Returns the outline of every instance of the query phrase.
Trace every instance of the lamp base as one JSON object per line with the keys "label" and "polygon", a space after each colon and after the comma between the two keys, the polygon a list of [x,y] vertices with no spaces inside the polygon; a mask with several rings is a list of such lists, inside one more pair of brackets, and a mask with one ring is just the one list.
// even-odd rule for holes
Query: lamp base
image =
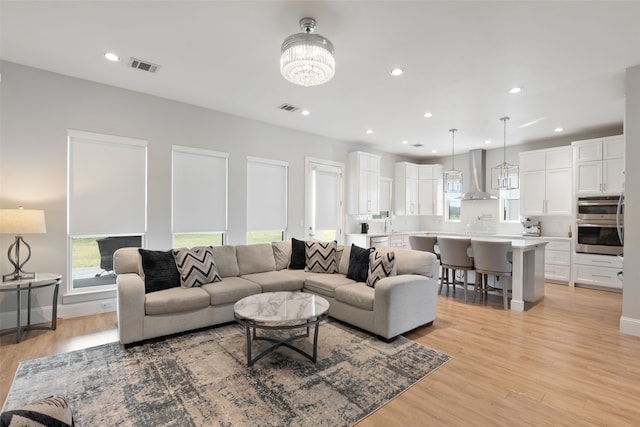
{"label": "lamp base", "polygon": [[[36,277],[36,273],[22,271],[22,268],[27,261],[31,258],[31,248],[23,239],[21,235],[17,235],[13,244],[8,248],[8,256],[9,262],[13,265],[14,269],[12,273],[1,276],[3,282],[7,281],[27,279],[33,279]],[[21,263],[20,257],[21,243],[27,248],[27,257]]]}
{"label": "lamp base", "polygon": [[20,272],[15,272],[8,274],[2,276],[2,280],[3,282],[20,280],[27,279],[35,279],[36,277],[36,273],[34,272],[26,272],[18,271]]}

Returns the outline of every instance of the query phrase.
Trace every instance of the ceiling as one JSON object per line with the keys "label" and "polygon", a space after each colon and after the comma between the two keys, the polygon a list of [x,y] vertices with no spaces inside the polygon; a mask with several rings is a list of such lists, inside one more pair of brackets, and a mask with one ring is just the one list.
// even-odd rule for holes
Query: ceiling
{"label": "ceiling", "polygon": [[[581,134],[621,125],[624,117],[624,68],[640,64],[640,2],[544,2],[322,1],[4,1],[0,2],[1,59],[157,96],[349,142],[365,144],[376,150],[419,157],[451,155],[451,127],[459,128],[455,138],[456,152],[503,145],[502,116],[508,115],[507,145],[557,137],[554,127],[564,127],[564,135]],[[287,82],[279,73],[280,44],[287,36],[300,31],[298,21],[307,15],[317,20],[316,32],[328,38],[336,47],[336,77],[325,85],[304,88]],[[131,56],[161,65],[156,75],[127,67]],[[311,111],[309,116],[278,110],[283,102]],[[102,55],[109,51],[119,54],[121,62],[108,62]],[[401,77],[392,77],[389,71],[398,66],[406,71]],[[509,94],[510,87],[522,87],[520,94]],[[422,117],[426,111],[434,114],[431,118]]]}

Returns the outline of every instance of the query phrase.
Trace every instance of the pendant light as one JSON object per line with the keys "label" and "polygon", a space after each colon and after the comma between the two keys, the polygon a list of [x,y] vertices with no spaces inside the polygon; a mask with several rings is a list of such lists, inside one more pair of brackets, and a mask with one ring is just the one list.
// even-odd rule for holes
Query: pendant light
{"label": "pendant light", "polygon": [[460,170],[456,170],[454,164],[455,132],[458,130],[454,128],[449,130],[452,135],[452,168],[444,173],[444,191],[447,193],[462,193],[462,173]]}
{"label": "pendant light", "polygon": [[332,79],[335,73],[334,45],[326,38],[318,34],[314,34],[316,22],[313,18],[302,18],[299,23],[303,32],[292,35],[286,38],[281,47],[280,71],[284,78],[292,83],[304,86],[313,86],[322,84]]}
{"label": "pendant light", "polygon": [[519,188],[519,169],[517,165],[510,164],[506,162],[506,123],[510,118],[506,116],[499,119],[503,122],[504,131],[503,154],[503,163],[492,168],[492,188],[499,190],[510,190]]}

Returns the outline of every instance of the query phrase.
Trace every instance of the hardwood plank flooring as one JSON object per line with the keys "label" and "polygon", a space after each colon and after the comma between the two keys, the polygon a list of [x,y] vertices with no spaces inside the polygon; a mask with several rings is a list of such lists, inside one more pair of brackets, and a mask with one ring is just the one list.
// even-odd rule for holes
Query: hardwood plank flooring
{"label": "hardwood plank flooring", "polygon": [[[381,426],[512,426],[516,425],[591,426],[636,426],[640,417],[640,405],[636,404],[640,391],[640,338],[619,333],[622,298],[621,294],[550,284],[545,284],[545,299],[521,313],[502,310],[502,298],[491,294],[488,299],[464,304],[460,288],[454,296],[451,292],[439,296],[437,318],[431,327],[420,328],[407,334],[408,338],[453,356],[451,361],[357,424],[358,427]],[[33,331],[26,334],[23,342],[16,344],[14,335],[2,336],[0,342],[0,401],[4,402],[19,361],[26,360],[117,340],[115,313],[110,313],[60,321],[56,331]]]}

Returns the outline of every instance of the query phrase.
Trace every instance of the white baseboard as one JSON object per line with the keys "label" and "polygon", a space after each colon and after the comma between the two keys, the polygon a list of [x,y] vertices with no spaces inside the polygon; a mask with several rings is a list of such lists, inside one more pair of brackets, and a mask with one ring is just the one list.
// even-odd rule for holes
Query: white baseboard
{"label": "white baseboard", "polygon": [[620,331],[625,334],[637,336],[640,336],[640,319],[629,318],[627,317],[621,316],[620,321]]}
{"label": "white baseboard", "polygon": [[[116,298],[111,298],[98,301],[90,301],[72,304],[58,305],[57,317],[65,319],[115,311],[116,309]],[[42,323],[51,321],[52,311],[52,306],[46,306],[44,307],[32,307],[31,314],[31,323],[34,324]],[[0,313],[0,329],[16,328],[17,322],[17,312],[15,311],[4,312]],[[24,307],[21,311],[21,324],[24,326],[27,322],[27,311]]]}

